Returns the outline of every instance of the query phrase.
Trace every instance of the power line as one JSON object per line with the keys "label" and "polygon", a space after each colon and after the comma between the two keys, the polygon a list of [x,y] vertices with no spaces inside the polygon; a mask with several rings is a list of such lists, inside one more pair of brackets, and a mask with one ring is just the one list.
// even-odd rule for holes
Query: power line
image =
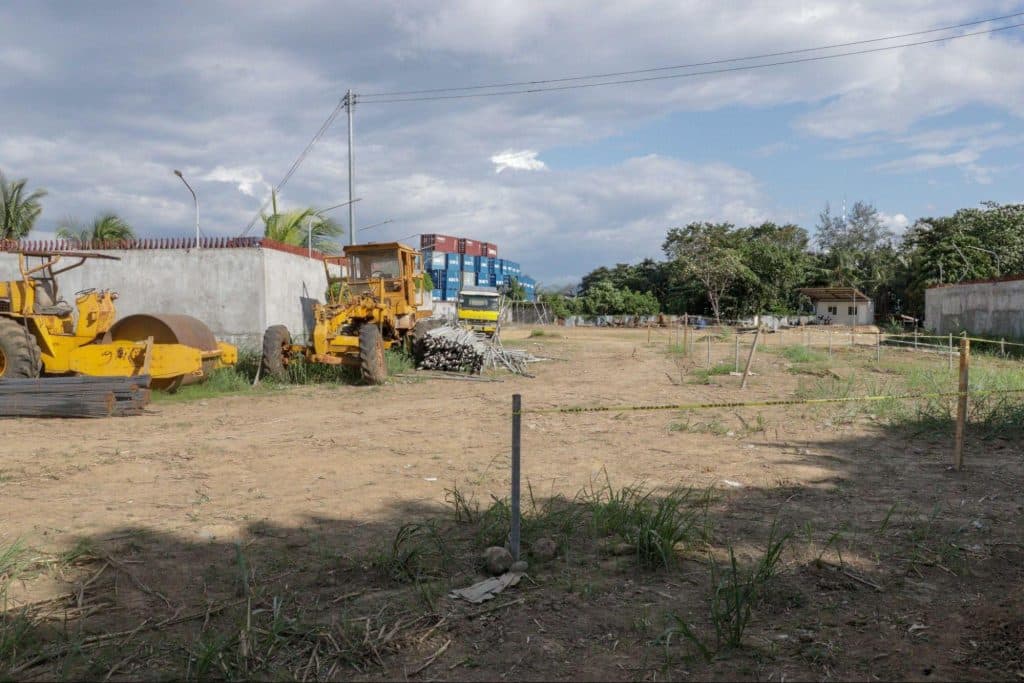
{"label": "power line", "polygon": [[529,81],[522,81],[454,87],[399,91],[365,94],[360,97],[392,97],[450,92],[463,92],[477,90],[529,86],[616,77],[723,64],[799,54],[855,46],[959,29],[995,21],[999,21],[1024,16],[1024,12],[1011,14],[925,30],[841,43],[740,57],[727,58],[684,64],[615,72]]}
{"label": "power line", "polygon": [[265,200],[242,234],[243,237],[250,232],[263,212],[271,201],[274,192],[278,192],[286,185],[289,180],[333,123],[347,103],[348,99],[347,95],[341,98],[336,106],[304,149],[290,167],[282,179],[272,191],[271,197]]}
{"label": "power line", "polygon": [[446,95],[429,95],[421,97],[399,97],[364,101],[372,104],[402,102],[413,102],[466,99],[559,91],[675,79],[689,78],[714,74],[755,70],[787,65],[828,60],[843,57],[882,52],[996,33],[1024,26],[1023,22],[1002,27],[927,40],[882,47],[765,63],[683,73],[653,76],[638,78],[602,81],[595,83],[581,83],[548,87],[519,89],[494,92]]}

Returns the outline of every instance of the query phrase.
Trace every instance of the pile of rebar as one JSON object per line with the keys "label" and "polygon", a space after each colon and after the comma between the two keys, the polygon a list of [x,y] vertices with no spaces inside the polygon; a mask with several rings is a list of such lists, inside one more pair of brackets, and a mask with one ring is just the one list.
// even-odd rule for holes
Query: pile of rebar
{"label": "pile of rebar", "polygon": [[479,374],[483,369],[505,369],[515,374],[528,375],[526,368],[527,363],[538,360],[525,351],[505,349],[501,344],[500,338],[494,337],[489,339],[462,328],[450,326],[443,326],[428,332],[422,341],[422,350],[419,367],[423,369]]}
{"label": "pile of rebar", "polygon": [[150,376],[122,377],[99,377],[75,376],[74,377],[14,378],[0,379],[0,417],[63,417],[90,418],[138,415],[142,414],[150,399]]}

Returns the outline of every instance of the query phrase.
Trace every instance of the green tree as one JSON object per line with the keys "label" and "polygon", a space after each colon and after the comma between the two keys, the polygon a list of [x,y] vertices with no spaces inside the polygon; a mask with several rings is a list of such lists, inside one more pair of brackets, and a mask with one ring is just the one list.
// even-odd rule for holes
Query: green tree
{"label": "green tree", "polygon": [[723,299],[734,284],[742,278],[753,276],[744,263],[735,238],[733,225],[728,223],[693,222],[683,228],[670,228],[663,244],[664,253],[672,259],[684,275],[696,279],[702,286],[715,319],[720,321],[723,308]]}
{"label": "green tree", "polygon": [[278,212],[276,196],[272,196],[272,213],[261,215],[264,225],[264,237],[283,243],[308,248],[311,234],[312,248],[327,254],[339,253],[340,249],[335,239],[342,234],[344,228],[315,208],[309,207]]}
{"label": "green tree", "polygon": [[81,245],[88,245],[94,242],[130,240],[135,237],[134,229],[122,218],[112,211],[96,215],[90,227],[83,227],[74,220],[67,221],[58,229],[56,234],[58,238],[74,241]]}
{"label": "green tree", "polygon": [[0,170],[0,239],[19,239],[27,236],[31,231],[42,210],[41,200],[47,193],[42,189],[37,189],[27,194],[25,188],[27,183],[26,179],[9,181]]}
{"label": "green tree", "polygon": [[799,309],[799,289],[813,272],[813,260],[808,251],[809,238],[805,229],[791,224],[781,226],[768,222],[760,225],[740,229],[736,233],[741,258],[749,273],[738,281],[730,293],[730,297],[739,313],[747,314],[764,312],[787,313]]}
{"label": "green tree", "polygon": [[522,301],[526,299],[526,292],[524,287],[520,284],[516,278],[510,277],[506,282],[503,291],[506,297],[513,301]]}

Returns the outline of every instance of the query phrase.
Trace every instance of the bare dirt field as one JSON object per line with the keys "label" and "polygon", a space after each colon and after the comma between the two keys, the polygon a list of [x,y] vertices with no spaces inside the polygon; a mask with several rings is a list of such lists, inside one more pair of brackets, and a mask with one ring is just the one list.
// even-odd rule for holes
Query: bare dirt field
{"label": "bare dirt field", "polygon": [[[1020,430],[997,421],[1005,405],[970,427],[964,472],[951,471],[952,428],[946,399],[681,411],[529,412],[559,406],[615,406],[747,401],[904,391],[911,377],[954,391],[956,378],[944,357],[884,348],[881,363],[870,347],[791,352],[772,338],[758,354],[747,390],[730,374],[736,353],[731,336],[713,339],[710,375],[702,340],[689,355],[670,345],[669,331],[636,329],[511,329],[505,342],[553,359],[530,366],[535,378],[496,374],[491,382],[403,379],[382,387],[331,385],[300,386],[156,403],[143,417],[97,420],[10,420],[0,423],[0,578],[5,602],[0,630],[0,675],[17,679],[509,679],[1020,679],[1024,677],[1024,456]],[[479,580],[481,551],[507,534],[511,395],[523,395],[524,548],[530,574],[489,603],[472,605],[446,598],[447,591]],[[645,555],[643,532],[614,521],[615,502],[643,485],[631,500],[652,511],[666,498],[682,530],[670,556]],[[992,376],[1020,372],[1019,364],[987,357],[975,362]],[[555,539],[559,554],[548,561],[530,553],[540,537]]]}

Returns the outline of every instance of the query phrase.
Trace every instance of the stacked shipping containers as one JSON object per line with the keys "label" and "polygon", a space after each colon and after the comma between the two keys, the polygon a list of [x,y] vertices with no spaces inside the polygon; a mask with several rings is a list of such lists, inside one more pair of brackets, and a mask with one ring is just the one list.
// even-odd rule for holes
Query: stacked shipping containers
{"label": "stacked shipping containers", "polygon": [[519,263],[497,258],[498,250],[496,245],[467,238],[460,238],[437,234],[425,234],[420,237],[425,267],[430,273],[435,285],[433,296],[436,301],[457,301],[459,291],[464,287],[480,286],[502,288],[513,277],[523,285],[528,300],[535,300],[535,280],[523,275]]}

